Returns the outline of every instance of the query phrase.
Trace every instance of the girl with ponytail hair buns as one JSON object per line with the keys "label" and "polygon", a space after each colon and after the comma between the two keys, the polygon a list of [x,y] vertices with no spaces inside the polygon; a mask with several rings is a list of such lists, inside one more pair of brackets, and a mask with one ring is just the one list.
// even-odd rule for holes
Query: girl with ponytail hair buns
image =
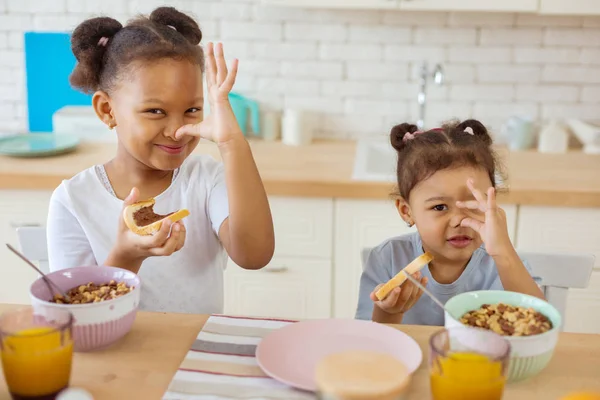
{"label": "girl with ponytail hair buns", "polygon": [[[226,65],[222,44],[200,46],[202,32],[195,19],[171,7],[159,7],[148,16],[140,16],[124,25],[109,16],[84,20],[72,33],[71,46],[77,62],[70,77],[71,86],[92,95],[92,105],[99,119],[110,129],[114,129],[118,140],[114,157],[90,168],[61,183],[51,197],[47,229],[50,270],[81,266],[108,265],[124,268],[139,274],[143,281],[140,308],[155,311],[210,314],[223,312],[223,272],[228,256],[243,269],[258,269],[268,264],[274,251],[274,235],[269,203],[249,146],[234,116],[228,96],[235,82],[238,60]],[[192,154],[202,137],[218,145],[222,161],[217,161],[208,155]],[[204,116],[204,84],[212,114]]]}
{"label": "girl with ponytail hair buns", "polygon": [[396,206],[401,217],[412,232],[385,240],[368,255],[361,279],[359,300],[356,318],[371,319],[378,322],[432,325],[444,325],[444,315],[435,304],[408,280],[403,282],[395,276],[410,263],[411,274],[443,303],[458,293],[476,290],[509,290],[544,298],[529,265],[519,257],[509,238],[505,213],[496,201],[497,162],[492,146],[492,139],[484,125],[476,120],[471,119],[460,122],[450,122],[438,128],[420,132],[415,125],[405,123],[392,127],[389,141],[398,154],[397,169],[397,195]]}

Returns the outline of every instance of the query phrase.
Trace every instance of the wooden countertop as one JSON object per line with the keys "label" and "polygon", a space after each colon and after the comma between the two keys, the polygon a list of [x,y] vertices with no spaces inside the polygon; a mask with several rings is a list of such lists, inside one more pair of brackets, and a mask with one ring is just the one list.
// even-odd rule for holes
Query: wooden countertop
{"label": "wooden countertop", "polygon": [[[369,199],[388,199],[395,185],[385,182],[368,182],[352,180],[356,144],[352,141],[319,140],[308,146],[296,147],[286,146],[279,142],[251,142],[254,155],[267,191],[271,195],[310,197],[327,197]],[[532,151],[524,152],[501,152],[508,175],[509,192],[500,194],[501,202],[508,204],[585,207],[600,207],[600,156],[588,155],[575,151],[558,155],[543,154]],[[0,156],[0,189],[39,189],[52,190],[63,180],[92,165],[105,162],[113,156],[115,144],[95,144],[83,143],[75,153],[50,158],[22,159]],[[197,152],[208,153],[219,159],[217,147],[210,143],[198,145]]]}
{"label": "wooden countertop", "polygon": [[[140,312],[130,333],[118,343],[104,351],[88,353],[75,353],[71,385],[85,388],[93,394],[95,400],[127,399],[132,400],[160,400],[187,351],[209,316],[202,315],[171,314]],[[550,365],[537,376],[525,381],[506,385],[504,398],[512,400],[528,400],[533,399],[556,400],[572,391],[591,390],[600,391],[600,335],[562,333]],[[427,359],[429,354],[428,341],[431,334],[439,328],[435,327],[401,325],[396,327],[413,337],[420,345],[424,355],[424,361],[414,375],[408,400],[430,399],[430,392]],[[3,376],[0,380],[0,400],[9,400]],[[0,304],[0,313],[17,306]]]}

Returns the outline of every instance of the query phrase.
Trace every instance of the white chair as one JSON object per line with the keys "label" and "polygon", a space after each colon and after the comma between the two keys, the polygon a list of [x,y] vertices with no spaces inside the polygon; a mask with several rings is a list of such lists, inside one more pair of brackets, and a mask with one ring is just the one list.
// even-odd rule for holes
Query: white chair
{"label": "white chair", "polygon": [[[566,317],[566,310],[568,290],[571,288],[586,288],[589,284],[590,279],[595,262],[595,256],[592,254],[583,254],[556,252],[540,252],[518,251],[520,257],[528,262],[532,269],[534,276],[541,277],[541,282],[538,282],[548,302],[554,306],[560,313],[563,318],[563,323],[562,328],[564,329]],[[363,269],[368,255],[371,250],[370,248],[366,248],[361,251]]]}
{"label": "white chair", "polygon": [[17,228],[17,234],[20,247],[23,254],[32,261],[37,264],[41,271],[45,273],[50,273],[49,266],[47,245],[46,236],[46,228],[37,226],[26,226]]}

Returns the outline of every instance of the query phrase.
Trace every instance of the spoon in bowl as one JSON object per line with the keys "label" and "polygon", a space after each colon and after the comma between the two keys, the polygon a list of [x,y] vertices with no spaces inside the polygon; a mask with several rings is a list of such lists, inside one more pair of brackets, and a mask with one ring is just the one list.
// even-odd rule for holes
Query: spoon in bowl
{"label": "spoon in bowl", "polygon": [[50,293],[52,296],[53,292],[52,285],[58,293],[62,296],[67,303],[70,303],[71,301],[70,297],[65,293],[50,279],[32,262],[20,252],[11,245],[6,242],[6,246],[14,253],[18,256],[24,261],[31,267],[37,271],[42,277],[47,286]]}
{"label": "spoon in bowl", "polygon": [[436,297],[417,280],[414,278],[409,274],[405,273],[405,275],[410,282],[411,282],[420,289],[432,299],[436,305],[437,305],[441,308],[449,315],[454,319],[458,321],[460,320],[460,318],[456,318]]}

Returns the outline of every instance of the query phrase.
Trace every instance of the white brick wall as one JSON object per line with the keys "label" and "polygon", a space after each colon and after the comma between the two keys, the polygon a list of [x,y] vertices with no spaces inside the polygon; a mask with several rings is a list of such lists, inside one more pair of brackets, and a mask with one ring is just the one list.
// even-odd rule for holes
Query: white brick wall
{"label": "white brick wall", "polygon": [[228,58],[237,57],[241,61],[238,81],[235,90],[257,99],[266,108],[297,107],[313,111],[319,123],[317,136],[345,138],[387,134],[392,124],[408,120],[414,121],[419,115],[416,99],[421,62],[443,63],[447,81],[443,87],[428,85],[428,125],[436,125],[449,118],[479,118],[493,129],[499,129],[501,123],[514,113],[527,114],[540,119],[559,117],[597,118],[600,113],[600,17],[543,16],[506,13],[457,13],[360,10],[323,10],[263,6],[256,0],[0,0],[0,131],[26,129],[26,100],[23,45],[23,32],[32,30],[45,31],[68,31],[85,18],[108,13],[122,22],[139,13],[146,13],[165,3],[193,13],[202,27],[205,40],[223,40]]}

